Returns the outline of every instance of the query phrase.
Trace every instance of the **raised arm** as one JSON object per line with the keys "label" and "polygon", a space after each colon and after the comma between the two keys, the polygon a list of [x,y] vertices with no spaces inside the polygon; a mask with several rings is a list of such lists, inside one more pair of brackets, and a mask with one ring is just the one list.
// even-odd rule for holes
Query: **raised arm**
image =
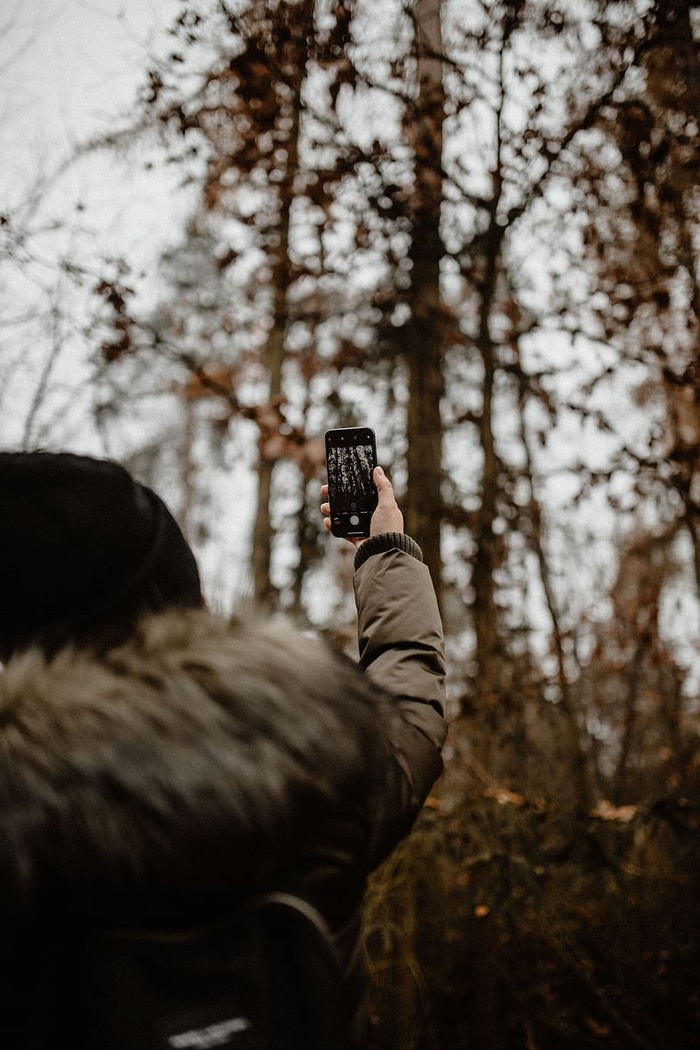
{"label": "raised arm", "polygon": [[[396,826],[379,849],[382,853],[407,829],[442,769],[441,751],[446,732],[444,716],[445,688],[444,640],[441,620],[432,582],[418,545],[403,532],[403,517],[394,497],[393,487],[381,468],[376,467],[374,477],[380,499],[371,524],[371,535],[368,539],[350,541],[356,545],[354,587],[357,608],[360,664],[377,685],[395,697],[396,716],[386,725],[385,731],[403,776],[388,788],[385,811],[388,817],[393,811]],[[328,506],[326,502],[321,508],[329,528]]]}

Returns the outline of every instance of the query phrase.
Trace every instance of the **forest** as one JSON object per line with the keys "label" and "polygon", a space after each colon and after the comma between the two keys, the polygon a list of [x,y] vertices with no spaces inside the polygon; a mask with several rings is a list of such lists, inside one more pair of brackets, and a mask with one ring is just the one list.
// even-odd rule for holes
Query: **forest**
{"label": "forest", "polygon": [[[683,1050],[700,1046],[700,8],[699,0],[192,0],[174,5],[170,28],[152,43],[137,99],[127,114],[79,148],[59,171],[44,173],[0,214],[0,444],[4,447],[69,447],[117,457],[168,500],[200,557],[209,600],[227,616],[248,595],[353,653],[352,547],[325,534],[319,511],[326,429],[350,424],[375,428],[380,462],[394,482],[409,532],[420,545],[440,598],[449,658],[450,732],[443,775],[409,839],[374,877],[367,904],[366,941],[371,973],[372,1050]],[[180,202],[181,223],[153,267],[95,235],[94,194],[58,217],[51,198],[66,174],[115,166],[162,179],[162,193]]]}

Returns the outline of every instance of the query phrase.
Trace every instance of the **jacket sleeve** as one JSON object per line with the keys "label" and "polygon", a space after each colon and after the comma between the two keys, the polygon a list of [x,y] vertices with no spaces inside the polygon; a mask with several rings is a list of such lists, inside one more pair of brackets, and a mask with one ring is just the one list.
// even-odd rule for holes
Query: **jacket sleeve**
{"label": "jacket sleeve", "polygon": [[428,569],[423,563],[419,546],[402,534],[387,534],[369,539],[358,548],[354,585],[358,616],[360,665],[373,680],[394,697],[393,717],[386,722],[385,733],[396,761],[395,769],[388,771],[378,816],[379,825],[383,828],[375,845],[377,852],[385,855],[409,829],[442,768],[441,751],[447,730],[444,717],[445,683],[444,637],[436,598]]}

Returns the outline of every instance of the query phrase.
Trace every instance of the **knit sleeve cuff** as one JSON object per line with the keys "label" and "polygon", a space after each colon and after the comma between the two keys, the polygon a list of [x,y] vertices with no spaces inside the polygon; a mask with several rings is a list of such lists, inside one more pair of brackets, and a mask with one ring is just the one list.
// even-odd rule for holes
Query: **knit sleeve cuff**
{"label": "knit sleeve cuff", "polygon": [[373,555],[395,549],[401,550],[420,561],[423,560],[421,548],[412,538],[404,533],[394,532],[388,532],[371,536],[358,546],[354,560],[354,570],[357,571],[366,560]]}

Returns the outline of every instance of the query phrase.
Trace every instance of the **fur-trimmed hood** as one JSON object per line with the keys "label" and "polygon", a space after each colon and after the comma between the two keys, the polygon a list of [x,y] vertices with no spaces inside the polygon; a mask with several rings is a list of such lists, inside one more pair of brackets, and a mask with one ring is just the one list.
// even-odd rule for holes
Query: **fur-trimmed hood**
{"label": "fur-trimmed hood", "polygon": [[381,767],[386,764],[388,744],[376,730],[378,719],[389,724],[398,717],[390,701],[350,661],[331,652],[324,644],[282,625],[225,623],[202,610],[163,614],[143,621],[132,641],[99,657],[83,651],[65,649],[49,662],[36,650],[17,656],[0,674],[0,906],[8,914],[69,902],[102,913],[132,901],[134,894],[173,900],[257,884],[280,869],[318,825],[333,820],[338,812],[355,814],[360,828]]}

